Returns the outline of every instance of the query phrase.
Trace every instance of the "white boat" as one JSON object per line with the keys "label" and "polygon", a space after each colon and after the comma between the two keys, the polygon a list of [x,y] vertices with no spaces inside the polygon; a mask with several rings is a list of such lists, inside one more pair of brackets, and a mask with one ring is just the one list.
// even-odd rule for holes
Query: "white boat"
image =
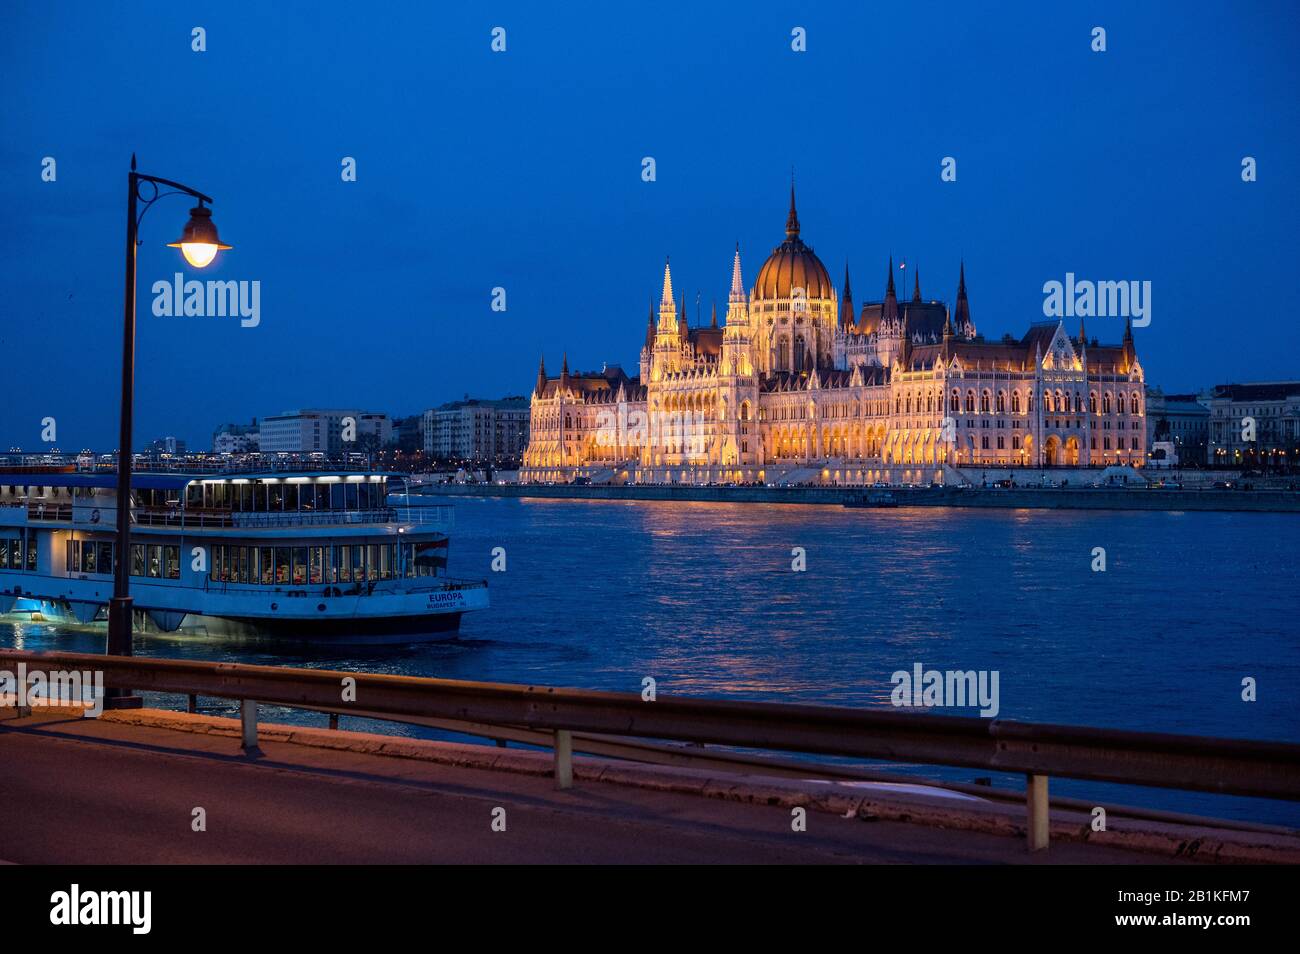
{"label": "white boat", "polygon": [[[396,474],[275,472],[238,474],[133,473],[130,587],[137,627],[169,633],[351,643],[402,643],[455,638],[462,613],[489,606],[486,581],[450,579],[446,571],[452,512],[450,505],[407,505],[405,478]],[[27,619],[86,624],[104,620],[112,593],[117,494],[115,473],[0,472],[0,613]]]}

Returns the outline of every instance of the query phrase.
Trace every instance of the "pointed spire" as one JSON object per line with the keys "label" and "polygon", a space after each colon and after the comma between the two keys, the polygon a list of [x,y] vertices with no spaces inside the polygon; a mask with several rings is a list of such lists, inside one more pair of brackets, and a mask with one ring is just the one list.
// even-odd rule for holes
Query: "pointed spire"
{"label": "pointed spire", "polygon": [[711,328],[715,329],[718,328],[717,306],[716,299],[712,303]]}
{"label": "pointed spire", "polygon": [[914,270],[914,291],[912,301],[915,302],[921,302],[922,298],[919,286],[919,267]]}
{"label": "pointed spire", "polygon": [[1122,344],[1122,352],[1123,362],[1122,371],[1127,374],[1136,360],[1136,356],[1132,329],[1131,316],[1126,318],[1125,331]]}
{"label": "pointed spire", "polygon": [[561,376],[564,379],[568,379],[569,371],[567,360],[567,350],[563,356],[563,361],[562,365]]}
{"label": "pointed spire", "polygon": [[546,375],[544,360],[544,354],[539,361],[539,367],[536,384],[535,393],[540,396],[544,392],[547,378]]}
{"label": "pointed spire", "polygon": [[649,310],[648,323],[646,335],[645,346],[649,349],[654,348],[655,334],[655,309],[652,295],[649,302]]}
{"label": "pointed spire", "polygon": [[943,337],[946,342],[953,337],[954,332],[951,313],[945,306],[945,319],[943,331]]}
{"label": "pointed spire", "polygon": [[841,301],[841,313],[840,320],[841,328],[847,332],[854,324],[854,317],[850,277],[848,265],[846,260],[845,272],[844,291]]}
{"label": "pointed spire", "polygon": [[686,298],[683,293],[680,309],[678,313],[678,331],[684,343],[687,339],[689,330],[687,315]]}
{"label": "pointed spire", "polygon": [[790,200],[790,207],[786,227],[787,240],[794,239],[798,237],[800,229],[796,208],[793,170],[792,169]]}
{"label": "pointed spire", "polygon": [[898,317],[898,309],[894,278],[894,268],[891,254],[889,261],[887,287],[882,310],[881,324],[896,321]]}
{"label": "pointed spire", "polygon": [[733,264],[733,270],[729,298],[729,302],[743,302],[745,297],[740,256],[739,242],[737,240]]}
{"label": "pointed spire", "polygon": [[1081,347],[1086,346],[1086,330],[1083,316],[1080,316],[1079,335],[1079,340]]}
{"label": "pointed spire", "polygon": [[968,326],[971,325],[969,305],[964,275],[964,258],[961,263],[959,275],[959,284],[955,312],[955,321],[956,329],[964,335],[968,333]]}
{"label": "pointed spire", "polygon": [[670,305],[673,301],[673,293],[671,277],[670,266],[668,258],[666,257],[661,304]]}

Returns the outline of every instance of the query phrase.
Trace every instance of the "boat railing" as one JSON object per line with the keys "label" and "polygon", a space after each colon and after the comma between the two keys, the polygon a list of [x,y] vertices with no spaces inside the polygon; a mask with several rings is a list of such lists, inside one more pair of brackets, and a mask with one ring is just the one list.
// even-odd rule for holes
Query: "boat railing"
{"label": "boat railing", "polygon": [[71,503],[63,504],[29,503],[27,507],[27,517],[29,521],[56,521],[67,522],[73,520],[73,508]]}
{"label": "boat railing", "polygon": [[392,508],[353,511],[337,510],[282,512],[269,512],[168,508],[137,508],[133,512],[133,519],[136,525],[184,528],[247,529],[314,526],[331,526],[390,523],[399,518]]}

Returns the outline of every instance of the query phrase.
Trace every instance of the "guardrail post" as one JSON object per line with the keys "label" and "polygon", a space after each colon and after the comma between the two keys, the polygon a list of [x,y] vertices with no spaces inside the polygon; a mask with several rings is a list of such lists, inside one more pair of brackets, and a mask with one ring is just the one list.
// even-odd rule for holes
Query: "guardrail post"
{"label": "guardrail post", "polygon": [[1044,775],[1031,775],[1026,776],[1027,820],[1028,847],[1031,852],[1045,850],[1049,847],[1049,814],[1048,777]]}
{"label": "guardrail post", "polygon": [[329,713],[329,730],[337,730],[339,726],[339,718],[338,713]]}
{"label": "guardrail post", "polygon": [[572,736],[570,730],[556,730],[554,734],[554,757],[556,789],[567,789],[572,787]]}
{"label": "guardrail post", "polygon": [[242,747],[246,754],[253,755],[259,753],[257,741],[257,704],[254,700],[246,699],[240,699],[240,706],[242,737]]}
{"label": "guardrail post", "polygon": [[187,713],[193,714],[197,712],[197,694],[189,694],[187,698]]}

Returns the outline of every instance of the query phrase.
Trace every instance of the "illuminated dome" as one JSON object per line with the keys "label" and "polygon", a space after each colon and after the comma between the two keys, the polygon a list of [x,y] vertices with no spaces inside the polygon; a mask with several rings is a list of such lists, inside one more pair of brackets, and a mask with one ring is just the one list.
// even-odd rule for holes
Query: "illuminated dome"
{"label": "illuminated dome", "polygon": [[786,241],[775,249],[760,269],[754,289],[753,300],[791,299],[793,288],[804,288],[807,299],[831,299],[832,287],[827,270],[813,251],[798,237],[800,229],[795,207],[794,189],[792,184],[790,209],[786,229]]}

